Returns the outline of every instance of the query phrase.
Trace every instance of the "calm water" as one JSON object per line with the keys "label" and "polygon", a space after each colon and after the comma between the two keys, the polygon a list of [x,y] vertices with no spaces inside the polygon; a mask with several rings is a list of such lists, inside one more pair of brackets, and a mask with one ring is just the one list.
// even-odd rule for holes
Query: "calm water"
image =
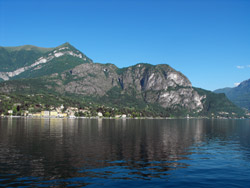
{"label": "calm water", "polygon": [[0,119],[0,186],[7,187],[116,187],[223,187],[250,187],[250,120],[244,120],[97,120],[79,119],[75,120],[49,119],[14,119]]}

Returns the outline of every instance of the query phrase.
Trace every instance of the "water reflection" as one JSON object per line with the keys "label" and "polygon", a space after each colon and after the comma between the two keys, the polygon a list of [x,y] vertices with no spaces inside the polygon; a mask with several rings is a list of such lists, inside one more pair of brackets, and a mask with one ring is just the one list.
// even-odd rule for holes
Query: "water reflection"
{"label": "water reflection", "polygon": [[214,157],[214,152],[224,151],[223,148],[231,147],[231,152],[237,151],[240,158],[244,155],[244,160],[249,160],[249,152],[250,148],[249,135],[249,121],[201,120],[142,120],[78,119],[74,120],[70,119],[25,119],[9,118],[7,119],[0,119],[0,181],[3,185],[10,186],[13,182],[19,185],[27,185],[28,183],[36,186],[40,184],[47,185],[60,186],[73,183],[80,186],[86,185],[103,179],[136,180],[140,179],[145,180],[150,180],[157,178],[167,180],[175,173],[183,171],[175,171],[179,169],[191,169],[197,167],[191,162],[195,160],[203,162]]}

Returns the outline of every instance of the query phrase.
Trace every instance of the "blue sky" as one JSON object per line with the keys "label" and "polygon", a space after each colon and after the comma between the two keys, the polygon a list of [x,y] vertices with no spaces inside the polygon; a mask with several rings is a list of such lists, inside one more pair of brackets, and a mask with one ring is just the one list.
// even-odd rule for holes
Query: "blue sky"
{"label": "blue sky", "polygon": [[250,0],[244,0],[59,0],[45,0],[41,1],[31,0],[0,0],[0,46],[16,46],[28,44],[44,47],[55,47],[65,42],[69,42],[96,62],[105,63],[112,63],[120,67],[125,67],[143,62],[154,64],[168,64],[188,77],[194,86],[210,90],[225,87],[233,87],[237,83],[250,78]]}

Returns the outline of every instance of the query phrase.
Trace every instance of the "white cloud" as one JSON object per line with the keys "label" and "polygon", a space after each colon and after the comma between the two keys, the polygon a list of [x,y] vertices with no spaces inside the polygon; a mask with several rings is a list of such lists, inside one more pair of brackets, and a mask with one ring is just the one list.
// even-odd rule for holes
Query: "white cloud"
{"label": "white cloud", "polygon": [[235,85],[236,87],[241,83],[234,83],[234,87]]}
{"label": "white cloud", "polygon": [[235,66],[239,69],[244,69],[246,67],[244,66]]}
{"label": "white cloud", "polygon": [[240,65],[236,66],[236,68],[241,69],[250,68],[250,65]]}

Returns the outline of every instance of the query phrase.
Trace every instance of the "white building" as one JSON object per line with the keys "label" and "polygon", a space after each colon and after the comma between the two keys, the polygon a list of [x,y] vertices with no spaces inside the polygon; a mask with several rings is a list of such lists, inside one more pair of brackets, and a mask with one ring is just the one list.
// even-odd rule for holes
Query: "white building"
{"label": "white building", "polygon": [[100,112],[97,113],[98,117],[103,117],[103,114]]}
{"label": "white building", "polygon": [[12,115],[13,114],[13,110],[8,110],[8,114]]}

